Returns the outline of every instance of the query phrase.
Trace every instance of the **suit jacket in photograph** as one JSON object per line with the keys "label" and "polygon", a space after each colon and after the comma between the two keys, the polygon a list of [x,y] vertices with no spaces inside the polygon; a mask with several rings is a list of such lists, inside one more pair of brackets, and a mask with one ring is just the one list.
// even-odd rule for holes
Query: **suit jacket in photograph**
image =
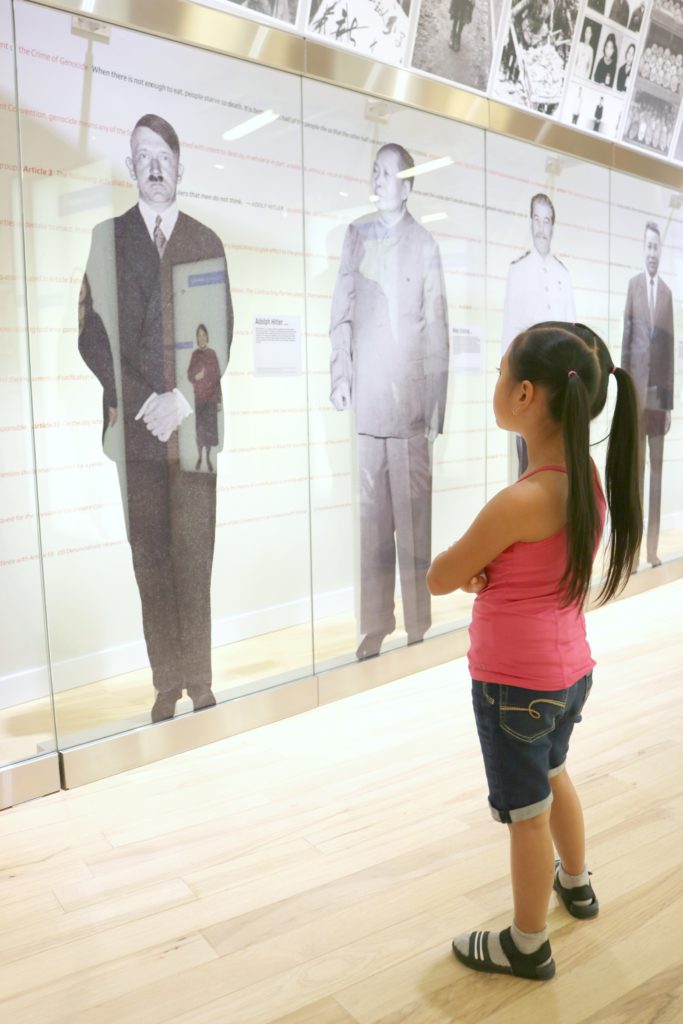
{"label": "suit jacket in photograph", "polygon": [[[136,421],[135,416],[152,392],[160,394],[177,387],[174,318],[174,267],[180,264],[195,264],[200,275],[202,261],[220,261],[224,272],[225,296],[225,331],[211,330],[211,343],[216,353],[222,375],[227,366],[233,330],[233,314],[225,253],[219,237],[208,227],[181,212],[160,259],[137,204],[120,216],[100,223],[94,228],[86,271],[92,295],[94,311],[98,314],[106,330],[89,330],[87,319],[79,338],[79,350],[84,360],[104,387],[104,452],[115,460],[158,461],[171,457],[176,445],[174,434],[168,442],[161,442],[148,431],[142,419]],[[114,429],[108,428],[107,403],[112,401],[114,390],[119,421]]]}
{"label": "suit jacket in photograph", "polygon": [[430,431],[443,432],[448,378],[449,352],[447,300],[440,251],[433,237],[406,210],[398,223],[387,229],[376,214],[356,220],[347,228],[338,275],[333,295],[330,326],[332,391],[342,379],[349,385],[357,432],[373,436],[406,438]]}
{"label": "suit jacket in photograph", "polygon": [[642,408],[655,408],[667,411],[673,409],[674,374],[674,330],[672,292],[659,275],[657,282],[657,293],[653,324],[650,323],[647,276],[643,271],[629,281],[624,317],[621,366],[630,373],[634,380]]}

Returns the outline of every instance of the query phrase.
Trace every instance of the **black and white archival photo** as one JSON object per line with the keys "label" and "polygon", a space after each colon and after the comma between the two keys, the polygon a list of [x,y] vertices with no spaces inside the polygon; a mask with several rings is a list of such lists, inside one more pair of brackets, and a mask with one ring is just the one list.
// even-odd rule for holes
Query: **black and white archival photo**
{"label": "black and white archival photo", "polygon": [[591,77],[593,82],[603,90],[611,90],[616,87],[617,75],[619,68],[619,59],[621,54],[625,49],[622,43],[622,34],[612,30],[611,26],[603,26],[597,50],[597,56]]}
{"label": "black and white archival photo", "polygon": [[511,9],[500,63],[493,86],[493,94],[504,101],[552,116],[557,114],[564,88],[566,74],[577,17],[578,0],[557,0],[556,4],[545,0],[520,0]]}
{"label": "black and white archival photo", "polygon": [[575,80],[570,83],[564,102],[561,120],[565,123],[598,134],[610,139],[616,138],[620,130],[624,107],[624,102],[610,90],[605,90],[590,83]]}
{"label": "black and white archival photo", "polygon": [[570,79],[562,102],[561,122],[613,139],[619,138],[624,128],[625,98],[635,72],[637,37],[606,20],[601,5],[589,1],[586,11],[594,10],[597,17],[587,16],[579,19],[580,25],[574,45],[570,67]]}
{"label": "black and white archival photo", "polygon": [[601,26],[599,22],[593,19],[585,18],[582,25],[579,38],[574,47],[574,56],[573,73],[576,78],[591,79],[597,60],[597,49]]}
{"label": "black and white archival photo", "polygon": [[[637,69],[636,81],[624,127],[623,140],[663,156],[667,155],[672,147],[683,87],[683,22],[675,20],[669,10],[662,7],[658,0],[652,12],[647,36]],[[664,1],[671,7],[671,0]]]}
{"label": "black and white archival photo", "polygon": [[660,99],[649,92],[639,89],[634,94],[626,117],[623,141],[630,143],[664,156],[668,154],[673,138],[678,106]]}
{"label": "black and white archival photo", "polygon": [[587,8],[603,16],[616,24],[633,32],[638,32],[642,25],[645,12],[645,3],[641,0],[588,0]]}
{"label": "black and white archival photo", "polygon": [[403,64],[406,56],[407,34],[411,0],[311,0],[306,29],[306,33],[374,58],[392,64]]}
{"label": "black and white archival photo", "polygon": [[271,19],[286,23],[292,26],[296,23],[299,0],[200,0],[204,5],[223,10],[233,10],[237,13],[243,13],[253,16]]}
{"label": "black and white archival photo", "polygon": [[439,77],[483,91],[487,86],[492,56],[492,47],[494,31],[494,12],[491,0],[423,0],[420,10],[412,61],[413,67]]}

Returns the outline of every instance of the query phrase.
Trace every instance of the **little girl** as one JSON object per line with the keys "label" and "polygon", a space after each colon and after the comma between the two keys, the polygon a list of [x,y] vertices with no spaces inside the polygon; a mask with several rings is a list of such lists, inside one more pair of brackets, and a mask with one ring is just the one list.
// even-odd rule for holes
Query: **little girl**
{"label": "little girl", "polygon": [[[624,587],[639,551],[643,525],[638,472],[639,427],[636,392],[629,373],[614,366],[604,342],[584,325],[551,322],[534,326],[516,337],[503,358],[492,404],[498,426],[521,435],[528,445],[529,465],[525,475],[490,500],[461,539],[434,559],[427,576],[428,589],[437,596],[460,589],[477,594],[473,607],[469,656],[474,711],[488,782],[491,814],[509,827],[514,916],[512,926],[499,933],[480,931],[457,936],[452,945],[456,957],[470,968],[546,981],[556,973],[545,922],[553,887],[571,915],[584,919],[598,914],[598,904],[586,866],[582,807],[565,767],[570,737],[591,689],[593,661],[587,641],[583,609],[608,504],[611,524],[606,573],[599,600],[602,604]],[[607,447],[605,500],[589,451],[590,421],[604,407],[610,373],[617,381],[617,397]]]}

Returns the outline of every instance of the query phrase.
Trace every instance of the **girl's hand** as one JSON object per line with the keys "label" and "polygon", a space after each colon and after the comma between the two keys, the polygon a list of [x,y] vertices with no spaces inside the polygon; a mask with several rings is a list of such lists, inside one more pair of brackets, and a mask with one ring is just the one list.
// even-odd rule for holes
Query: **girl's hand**
{"label": "girl's hand", "polygon": [[467,583],[463,585],[460,589],[467,593],[478,594],[488,585],[488,579],[485,571],[483,571],[470,579]]}

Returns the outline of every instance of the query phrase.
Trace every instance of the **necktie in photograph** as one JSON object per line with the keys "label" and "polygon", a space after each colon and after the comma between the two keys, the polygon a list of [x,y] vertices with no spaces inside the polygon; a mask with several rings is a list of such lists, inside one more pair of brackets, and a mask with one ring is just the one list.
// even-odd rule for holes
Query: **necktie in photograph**
{"label": "necktie in photograph", "polygon": [[167,240],[161,227],[161,216],[157,214],[153,235],[154,242],[161,260],[164,250]]}
{"label": "necktie in photograph", "polygon": [[654,326],[655,296],[654,295],[654,279],[652,276],[650,279],[649,303],[650,325],[651,331]]}

